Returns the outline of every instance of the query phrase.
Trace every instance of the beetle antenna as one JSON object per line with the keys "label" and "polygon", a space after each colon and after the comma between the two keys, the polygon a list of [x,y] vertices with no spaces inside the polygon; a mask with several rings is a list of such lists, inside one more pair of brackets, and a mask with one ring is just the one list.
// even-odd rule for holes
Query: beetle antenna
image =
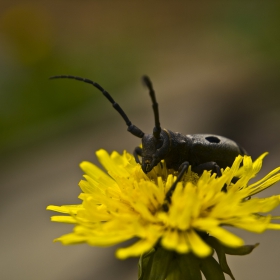
{"label": "beetle antenna", "polygon": [[145,86],[149,89],[149,93],[152,100],[152,105],[154,114],[155,122],[155,126],[153,130],[153,135],[156,139],[160,139],[160,135],[161,129],[160,125],[159,118],[158,104],[156,100],[155,91],[154,91],[152,83],[149,77],[148,76],[144,76],[143,75],[142,80]]}
{"label": "beetle antenna", "polygon": [[139,128],[132,124],[128,117],[127,116],[119,105],[119,104],[115,102],[115,101],[108,92],[104,89],[97,83],[93,81],[88,79],[75,76],[67,75],[59,75],[57,76],[53,76],[49,78],[52,79],[64,79],[62,78],[68,79],[72,79],[84,82],[92,85],[100,91],[102,92],[105,97],[109,100],[116,111],[121,115],[125,122],[128,128],[127,130],[136,137],[143,138],[144,134]]}

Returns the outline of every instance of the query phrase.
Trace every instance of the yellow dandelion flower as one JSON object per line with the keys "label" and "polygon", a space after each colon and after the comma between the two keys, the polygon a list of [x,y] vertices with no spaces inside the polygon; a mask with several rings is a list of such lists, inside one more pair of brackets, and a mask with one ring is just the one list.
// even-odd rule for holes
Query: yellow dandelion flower
{"label": "yellow dandelion flower", "polygon": [[[167,169],[163,161],[148,174],[144,174],[140,165],[136,163],[133,156],[126,152],[121,155],[114,151],[110,156],[105,150],[100,150],[96,153],[99,160],[108,173],[104,173],[101,169],[89,162],[82,162],[80,166],[85,173],[84,178],[79,184],[82,191],[79,197],[83,204],[57,206],[49,205],[47,209],[68,215],[60,216],[53,216],[51,221],[75,224],[74,231],[55,239],[65,244],[85,243],[96,246],[111,246],[136,237],[138,241],[126,248],[117,249],[116,256],[121,259],[134,256],[140,256],[159,244],[162,248],[182,254],[191,253],[196,257],[203,258],[211,255],[214,239],[225,246],[229,250],[243,246],[243,240],[222,226],[232,226],[256,233],[260,233],[268,229],[280,230],[280,225],[272,222],[274,217],[265,214],[277,207],[280,203],[280,195],[263,198],[251,197],[269,187],[280,180],[280,167],[275,169],[263,178],[252,184],[248,183],[251,178],[255,177],[261,168],[263,159],[267,153],[263,154],[253,162],[249,156],[238,156],[230,168],[222,169],[222,176],[218,177],[210,172],[206,171],[199,177],[189,169],[172,194],[171,202],[168,206],[168,211],[164,210],[165,196],[175,180],[177,173]],[[221,191],[226,183],[227,191]],[[233,177],[241,178],[234,183]]]}

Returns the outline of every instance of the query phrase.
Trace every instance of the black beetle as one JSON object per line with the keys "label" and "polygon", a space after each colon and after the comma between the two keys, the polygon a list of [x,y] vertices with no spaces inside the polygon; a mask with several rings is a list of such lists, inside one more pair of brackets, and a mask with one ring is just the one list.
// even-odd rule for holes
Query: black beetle
{"label": "black beetle", "polygon": [[[172,194],[178,182],[191,164],[192,171],[200,175],[205,170],[213,171],[219,176],[221,176],[221,168],[230,167],[237,156],[247,154],[245,150],[235,142],[224,137],[210,134],[194,134],[184,135],[180,133],[161,128],[159,120],[158,104],[155,97],[155,93],[150,79],[146,76],[143,77],[143,82],[149,90],[155,119],[155,126],[153,130],[153,134],[146,134],[133,124],[131,122],[120,106],[114,100],[109,93],[98,84],[91,80],[79,77],[67,75],[49,77],[51,79],[64,78],[73,79],[91,84],[103,93],[104,96],[111,102],[113,106],[122,117],[126,123],[129,132],[142,139],[142,148],[136,147],[133,154],[137,163],[141,163],[142,169],[144,173],[148,173],[162,160],[164,160],[168,169],[172,169],[179,172],[176,180],[166,195],[166,199],[169,203]],[[142,157],[142,162],[140,162],[139,157]],[[225,187],[222,191],[226,191]]]}

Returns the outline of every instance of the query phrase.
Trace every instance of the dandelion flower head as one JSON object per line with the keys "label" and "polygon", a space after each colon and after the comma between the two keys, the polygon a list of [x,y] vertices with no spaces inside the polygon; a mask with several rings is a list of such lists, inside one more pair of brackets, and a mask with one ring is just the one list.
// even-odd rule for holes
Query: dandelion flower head
{"label": "dandelion flower head", "polygon": [[[66,245],[80,243],[87,243],[94,246],[111,246],[136,237],[136,242],[125,248],[119,248],[116,253],[117,257],[122,259],[133,256],[139,256],[147,252],[157,245],[180,254],[192,253],[201,258],[211,255],[213,249],[207,242],[207,236],[213,236],[223,245],[234,248],[242,246],[244,242],[241,238],[227,230],[223,226],[230,226],[257,233],[261,233],[268,229],[280,230],[280,225],[272,222],[274,217],[268,214],[272,210],[280,204],[280,194],[262,199],[253,196],[280,181],[280,167],[276,168],[263,178],[249,185],[249,181],[260,171],[265,153],[253,162],[250,156],[238,156],[230,168],[222,169],[222,176],[218,177],[213,173],[206,171],[200,176],[191,172],[191,167],[175,188],[167,212],[163,207],[168,190],[176,179],[178,172],[167,169],[164,160],[146,175],[142,170],[140,164],[136,163],[134,157],[126,151],[121,155],[114,151],[110,156],[105,150],[99,150],[96,154],[107,173],[90,162],[82,162],[80,166],[85,173],[84,178],[79,184],[82,191],[78,198],[83,202],[77,205],[49,206],[47,209],[66,214],[62,216],[53,216],[51,221],[66,223],[71,223],[75,225],[73,232],[62,236],[56,239]],[[233,177],[240,178],[235,182]],[[225,185],[227,191],[222,191]]]}

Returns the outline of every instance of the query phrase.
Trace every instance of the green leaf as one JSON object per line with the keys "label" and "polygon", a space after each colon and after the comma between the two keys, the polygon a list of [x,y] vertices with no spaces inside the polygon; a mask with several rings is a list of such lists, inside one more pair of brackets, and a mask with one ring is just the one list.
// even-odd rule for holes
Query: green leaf
{"label": "green leaf", "polygon": [[166,280],[178,280],[182,279],[181,270],[180,272],[178,261],[175,259],[173,259],[169,267],[169,272],[166,278]]}
{"label": "green leaf", "polygon": [[225,280],[225,276],[224,275],[221,267],[217,261],[211,256],[204,259],[201,259],[200,268],[204,275],[207,280]]}
{"label": "green leaf", "polygon": [[179,254],[172,251],[166,250],[161,247],[150,251],[146,253],[141,256],[139,261],[138,280],[179,280],[183,279],[196,280],[202,280],[202,276],[200,270],[200,259],[196,257],[191,253],[187,254]]}
{"label": "green leaf", "polygon": [[183,279],[194,280],[202,280],[202,276],[200,270],[199,264],[199,260],[192,254],[185,254],[179,255],[181,254],[176,254],[176,256],[172,261],[168,275],[166,279],[167,280],[179,280]]}
{"label": "green leaf", "polygon": [[153,247],[151,250],[146,253],[142,254],[140,257],[138,264],[138,280],[143,280],[143,272],[146,270],[148,270],[148,264],[150,259],[155,252],[155,250]]}
{"label": "green leaf", "polygon": [[147,256],[143,256],[141,262],[139,262],[139,273],[138,279],[141,280],[165,280],[171,263],[174,256],[174,252],[166,250],[160,247],[156,249],[154,253],[152,253]]}
{"label": "green leaf", "polygon": [[225,248],[225,253],[231,255],[245,255],[250,254],[253,250],[254,249],[260,244],[258,243],[254,244],[256,245],[246,245],[236,248],[225,247],[224,250]]}
{"label": "green leaf", "polygon": [[229,275],[232,279],[232,280],[236,280],[235,279],[227,263],[225,252],[225,246],[224,246],[215,238],[210,236],[207,240],[207,243],[213,248],[214,248],[217,254],[219,262],[223,272]]}
{"label": "green leaf", "polygon": [[180,279],[202,280],[202,276],[200,270],[200,260],[191,253],[188,254],[180,255],[178,261],[180,270],[182,271],[183,278]]}

